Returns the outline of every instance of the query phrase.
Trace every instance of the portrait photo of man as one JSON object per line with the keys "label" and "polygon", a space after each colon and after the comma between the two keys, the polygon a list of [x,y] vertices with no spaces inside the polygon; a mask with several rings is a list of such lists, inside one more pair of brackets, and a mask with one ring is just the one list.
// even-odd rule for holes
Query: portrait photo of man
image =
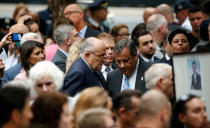
{"label": "portrait photo of man", "polygon": [[192,61],[192,74],[191,79],[192,77],[191,85],[191,89],[196,90],[201,90],[201,77],[199,73],[198,74],[198,69],[201,67],[198,66],[198,62],[194,61]]}

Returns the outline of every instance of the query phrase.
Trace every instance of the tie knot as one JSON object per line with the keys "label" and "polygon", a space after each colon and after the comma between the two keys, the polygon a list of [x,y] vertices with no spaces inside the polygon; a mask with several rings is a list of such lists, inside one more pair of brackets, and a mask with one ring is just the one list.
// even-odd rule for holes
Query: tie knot
{"label": "tie knot", "polygon": [[109,68],[108,65],[105,69],[105,71],[109,73],[110,72],[111,72],[110,66]]}

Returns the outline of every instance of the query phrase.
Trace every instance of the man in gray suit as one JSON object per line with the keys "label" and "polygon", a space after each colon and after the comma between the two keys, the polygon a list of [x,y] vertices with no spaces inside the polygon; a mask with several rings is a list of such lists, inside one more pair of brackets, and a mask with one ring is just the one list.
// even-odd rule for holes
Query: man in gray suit
{"label": "man in gray suit", "polygon": [[66,61],[68,54],[69,48],[72,44],[78,37],[78,34],[76,30],[72,25],[62,24],[58,26],[57,27],[54,33],[54,37],[56,42],[58,43],[59,47],[56,52],[55,56],[53,57],[52,61],[58,68],[64,72],[65,72],[66,62]]}
{"label": "man in gray suit", "polygon": [[138,58],[137,51],[135,45],[132,40],[127,39],[123,39],[116,44],[115,49],[115,59],[119,69],[117,69],[108,74],[107,81],[107,89],[111,97],[113,97],[118,93],[124,90],[129,89],[135,89],[139,90],[143,93],[147,90],[145,86],[144,75],[144,73],[148,68],[151,64],[151,63],[146,62],[141,59]]}

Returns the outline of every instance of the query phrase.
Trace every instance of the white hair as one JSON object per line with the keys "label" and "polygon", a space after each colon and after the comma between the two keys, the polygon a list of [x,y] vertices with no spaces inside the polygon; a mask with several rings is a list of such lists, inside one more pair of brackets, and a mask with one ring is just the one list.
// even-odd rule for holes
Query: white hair
{"label": "white hair", "polygon": [[148,89],[152,89],[155,88],[157,83],[160,78],[166,78],[170,76],[170,70],[172,70],[172,67],[170,65],[163,63],[156,63],[158,64],[153,64],[145,73],[145,78],[146,86]]}
{"label": "white hair", "polygon": [[146,29],[150,32],[157,31],[157,30],[159,27],[164,25],[167,24],[167,21],[164,15],[160,14],[154,14],[150,16],[147,21]]}
{"label": "white hair", "polygon": [[35,86],[36,82],[42,78],[46,75],[49,75],[52,79],[54,83],[55,87],[56,85],[56,90],[58,90],[62,87],[64,78],[64,73],[53,63],[49,61],[41,61],[39,62],[32,67],[29,71],[29,83],[31,91],[31,95],[33,96],[38,94],[37,93],[35,90]]}
{"label": "white hair", "polygon": [[33,40],[37,41],[41,43],[45,43],[43,41],[43,39],[40,34],[36,33],[29,32],[29,33],[24,34],[21,39],[20,45],[22,45],[24,43],[29,40]]}
{"label": "white hair", "polygon": [[92,37],[85,39],[81,44],[80,49],[80,53],[81,57],[86,51],[94,51],[95,50],[95,46],[93,42],[95,41],[93,37]]}

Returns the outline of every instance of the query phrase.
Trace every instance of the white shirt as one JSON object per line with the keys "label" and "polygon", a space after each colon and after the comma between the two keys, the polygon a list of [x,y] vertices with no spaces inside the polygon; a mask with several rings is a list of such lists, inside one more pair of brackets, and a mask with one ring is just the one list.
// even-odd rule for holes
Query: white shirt
{"label": "white shirt", "polygon": [[63,50],[58,47],[58,49],[68,57],[69,54]]}
{"label": "white shirt", "polygon": [[[106,71],[105,70],[107,66],[103,65],[102,64],[102,68],[101,71],[103,75],[105,80],[107,80],[107,78],[108,72]],[[113,69],[111,65],[113,64],[110,64],[109,67],[112,72],[113,70]]]}
{"label": "white shirt", "polygon": [[[134,73],[128,78],[129,77],[127,77],[129,85],[130,85],[130,89],[134,89],[133,90],[135,89],[136,79],[138,68],[139,63],[139,59],[138,59]],[[123,76],[122,83],[123,85],[123,81],[126,76],[123,74]],[[123,86],[122,84],[121,86],[121,91],[123,91]]]}
{"label": "white shirt", "polygon": [[187,17],[184,22],[183,22],[181,26],[185,29],[189,31],[190,32],[192,32],[192,27],[189,20],[189,17]]}
{"label": "white shirt", "polygon": [[154,43],[155,47],[156,50],[154,55],[152,55],[158,58],[158,59],[162,59],[164,56],[164,54],[160,51],[162,50],[158,45],[157,43]]}
{"label": "white shirt", "polygon": [[[4,61],[3,59],[3,61],[5,68],[4,70],[6,71],[6,70],[15,65],[18,63],[18,55],[15,54],[15,51],[13,54],[7,57]],[[8,55],[9,55],[9,51],[8,50]]]}
{"label": "white shirt", "polygon": [[79,33],[78,33],[81,38],[84,38],[85,36],[86,31],[87,29],[87,25],[85,25],[80,31]]}

